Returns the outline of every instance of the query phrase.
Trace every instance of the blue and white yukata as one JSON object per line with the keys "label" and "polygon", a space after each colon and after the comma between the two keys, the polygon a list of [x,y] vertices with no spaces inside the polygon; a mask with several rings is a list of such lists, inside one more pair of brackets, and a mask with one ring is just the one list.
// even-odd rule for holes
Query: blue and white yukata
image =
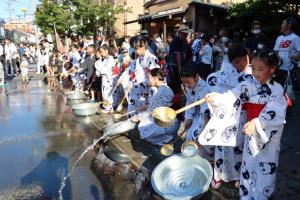
{"label": "blue and white yukata", "polygon": [[102,94],[103,100],[104,100],[108,101],[109,105],[104,109],[110,110],[112,109],[113,101],[113,96],[112,91],[114,87],[113,71],[114,65],[115,67],[115,62],[112,56],[107,56],[104,58],[100,58],[100,59],[96,61],[95,66],[96,70],[96,74],[99,78],[101,75],[102,79],[102,86],[101,84]]}
{"label": "blue and white yukata", "polygon": [[141,139],[143,139],[153,144],[162,146],[163,145],[171,141],[177,133],[177,132],[179,128],[179,122],[176,118],[175,123],[168,127],[161,127],[156,124],[155,123],[151,113],[155,108],[160,107],[170,107],[172,104],[174,95],[171,89],[165,84],[156,89],[158,90],[150,97],[149,101],[149,105],[147,110],[143,112],[138,114],[138,119],[139,117],[140,122],[138,126],[138,131],[139,129]]}
{"label": "blue and white yukata", "polygon": [[[208,114],[208,107],[206,103],[201,104],[203,105],[196,106],[185,111],[185,120],[193,120],[191,127],[187,130],[187,133],[186,140],[190,140],[194,141],[202,131],[205,125],[205,114]],[[204,98],[209,92],[209,90],[207,86],[205,81],[199,78],[199,79],[194,89],[187,89],[187,92],[186,96],[187,100],[186,105],[188,105],[197,101]]]}
{"label": "blue and white yukata", "polygon": [[[193,120],[191,126],[187,131],[186,141],[195,141],[204,128],[205,126],[205,116],[209,116],[209,111],[208,107],[206,103],[203,103],[202,105],[196,106],[185,111],[185,120]],[[194,89],[187,89],[187,93],[186,96],[187,100],[186,105],[188,105],[197,101],[204,98],[209,92],[209,90],[205,81],[199,78],[199,79]],[[214,147],[204,146],[202,146],[199,152],[201,156],[209,160],[213,160],[213,155]]]}
{"label": "blue and white yukata", "polygon": [[[237,131],[237,143],[235,147],[221,146],[215,147],[214,175],[214,180],[217,181],[222,180],[226,182],[239,180],[240,174],[240,169],[242,158],[242,154],[244,143],[244,136],[242,132],[243,127],[247,120],[247,115],[246,110],[242,110],[239,121],[240,122]],[[208,76],[207,81],[209,89],[213,92],[223,93],[237,86],[241,82],[245,80],[252,80],[252,71],[250,67],[247,67],[243,72],[238,72],[234,66],[231,63],[224,61],[221,70],[214,73]]]}
{"label": "blue and white yukata", "polygon": [[136,59],[135,65],[132,65],[130,70],[133,86],[129,93],[129,100],[128,111],[130,112],[143,105],[147,105],[149,102],[149,97],[153,95],[154,91],[150,88],[150,84],[148,78],[148,74],[150,70],[155,68],[159,68],[158,60],[156,56],[152,54],[151,54],[147,49],[144,57],[140,56]]}
{"label": "blue and white yukata", "polygon": [[280,142],[285,122],[287,103],[282,86],[276,82],[272,80],[265,84],[262,84],[255,80],[248,80],[242,82],[235,88],[223,94],[218,94],[214,99],[212,104],[213,110],[213,114],[211,119],[199,137],[200,144],[205,145],[212,145],[233,146],[237,146],[237,131],[239,126],[242,104],[246,103],[250,104],[263,105],[262,109],[257,116],[253,118],[256,128],[251,136],[245,136],[240,177],[240,198],[243,200],[267,200],[272,199],[275,187],[276,171],[278,164],[280,149]]}

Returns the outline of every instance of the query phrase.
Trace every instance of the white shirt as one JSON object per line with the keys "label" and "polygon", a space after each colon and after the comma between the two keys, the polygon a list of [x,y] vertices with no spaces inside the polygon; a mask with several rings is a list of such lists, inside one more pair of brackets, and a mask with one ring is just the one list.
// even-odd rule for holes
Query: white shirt
{"label": "white shirt", "polygon": [[199,55],[201,56],[202,60],[203,63],[206,64],[211,64],[212,60],[212,53],[213,51],[209,44],[205,44],[207,45],[204,45],[202,49],[200,50]]}
{"label": "white shirt", "polygon": [[17,52],[16,46],[12,43],[8,44],[5,44],[4,51],[6,60],[11,60],[9,59],[15,58],[15,55]]}
{"label": "white shirt", "polygon": [[130,48],[130,44],[129,43],[124,41],[122,44],[122,47],[126,49],[128,52]]}
{"label": "white shirt", "polygon": [[97,60],[95,64],[96,74],[98,77],[102,75],[106,75],[108,78],[112,78],[113,76],[113,69],[115,65],[115,62],[112,56],[108,56],[103,59],[101,58],[98,60]]}
{"label": "white shirt", "polygon": [[294,65],[290,59],[289,57],[292,55],[294,55],[298,52],[300,52],[300,37],[293,33],[290,34],[285,36],[286,35],[280,35],[276,40],[275,47],[274,45],[274,50],[277,51],[279,56],[282,60],[282,64],[280,65],[280,69],[285,70],[289,70],[293,69]]}
{"label": "white shirt", "polygon": [[77,51],[73,53],[72,56],[72,65],[75,67],[79,67],[80,65],[80,60],[82,59],[78,51]]}
{"label": "white shirt", "polygon": [[0,43],[0,55],[1,57],[4,53],[4,49],[2,45]]}

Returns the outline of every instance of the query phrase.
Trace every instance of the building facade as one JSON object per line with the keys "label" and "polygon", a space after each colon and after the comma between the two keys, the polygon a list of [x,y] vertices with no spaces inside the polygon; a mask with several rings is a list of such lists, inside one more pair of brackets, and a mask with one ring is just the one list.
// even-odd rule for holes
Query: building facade
{"label": "building facade", "polygon": [[120,37],[128,35],[131,36],[136,34],[139,33],[139,32],[141,28],[141,24],[140,24],[136,21],[132,23],[125,23],[128,21],[132,21],[137,19],[139,15],[144,14],[144,9],[145,11],[144,4],[148,1],[144,0],[116,0],[116,5],[122,7],[126,8],[130,11],[116,15],[117,19],[116,23],[114,25],[114,30],[117,36]]}
{"label": "building facade", "polygon": [[141,28],[148,30],[150,34],[159,33],[165,40],[167,32],[171,32],[182,24],[187,25],[191,31],[205,30],[212,33],[216,33],[220,29],[226,26],[225,19],[228,13],[228,7],[229,3],[234,3],[243,2],[243,0],[232,1],[220,0],[150,0],[144,4],[145,10],[144,14],[139,16],[136,20],[131,21],[127,21],[127,23],[133,23],[138,22],[141,24]]}

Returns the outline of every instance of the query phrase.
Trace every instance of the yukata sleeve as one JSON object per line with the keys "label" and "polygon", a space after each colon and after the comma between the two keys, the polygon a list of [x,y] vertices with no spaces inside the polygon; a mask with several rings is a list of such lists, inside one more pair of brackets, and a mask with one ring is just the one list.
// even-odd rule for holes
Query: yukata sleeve
{"label": "yukata sleeve", "polygon": [[174,96],[173,92],[169,88],[162,86],[162,88],[161,88],[151,97],[149,106],[147,110],[143,112],[138,114],[138,118],[142,119],[150,116],[153,110],[158,107],[168,107],[172,105],[172,100]]}
{"label": "yukata sleeve", "polygon": [[210,109],[211,114],[211,118],[200,135],[198,139],[199,143],[203,145],[229,146],[237,146],[237,132],[239,124],[241,109],[243,102],[248,100],[250,95],[250,86],[247,82],[243,82],[232,90],[222,94],[217,94],[214,99],[213,103],[208,105]]}
{"label": "yukata sleeve", "polygon": [[[185,115],[184,113],[185,120],[193,119],[195,111],[195,107],[193,107],[185,111]],[[191,96],[191,91],[188,91],[187,96],[187,100],[186,105],[190,105],[189,104],[193,103]]]}
{"label": "yukata sleeve", "polygon": [[151,97],[150,101],[149,110],[152,111],[156,108],[159,107],[168,107],[172,105],[172,100],[174,96],[173,92],[168,88],[164,86],[161,86],[163,87],[159,89],[154,96]]}
{"label": "yukata sleeve", "polygon": [[257,155],[270,141],[273,136],[277,133],[283,130],[283,125],[285,124],[286,108],[287,103],[284,94],[283,90],[280,85],[279,87],[278,85],[278,92],[275,97],[275,99],[268,102],[265,107],[259,115],[258,117],[253,119],[254,123],[255,123],[256,129],[255,133],[249,138],[249,147],[251,151],[253,156]]}
{"label": "yukata sleeve", "polygon": [[113,70],[113,69],[115,66],[115,62],[113,58],[111,57],[110,56],[107,62],[107,65],[105,70],[105,74],[108,76],[112,76]]}
{"label": "yukata sleeve", "polygon": [[149,69],[151,70],[155,68],[160,68],[157,57],[155,56],[154,56],[149,59],[148,68]]}
{"label": "yukata sleeve", "polygon": [[[200,109],[200,113],[204,115],[202,116],[208,116],[209,118],[210,114],[209,108],[207,103],[203,103],[202,105],[201,103]],[[203,97],[201,98],[205,98],[205,95],[209,93],[210,92],[208,88],[209,87],[205,87],[205,91],[202,93]]]}

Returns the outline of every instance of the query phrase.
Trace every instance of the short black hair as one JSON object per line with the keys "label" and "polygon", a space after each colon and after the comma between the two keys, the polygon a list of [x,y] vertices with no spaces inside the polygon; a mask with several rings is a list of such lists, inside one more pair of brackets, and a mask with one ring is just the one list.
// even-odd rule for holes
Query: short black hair
{"label": "short black hair", "polygon": [[95,49],[95,45],[91,44],[87,46],[89,47],[87,48],[90,48]]}
{"label": "short black hair", "polygon": [[285,19],[288,24],[291,25],[291,30],[295,30],[294,29],[296,26],[297,21],[296,20],[294,17],[288,17]]}
{"label": "short black hair", "polygon": [[155,69],[151,69],[150,72],[151,76],[154,77],[159,77],[157,78],[161,81],[164,81],[164,73],[162,69],[158,68],[153,68]]}
{"label": "short black hair", "polygon": [[80,47],[76,44],[74,44],[73,43],[72,48],[74,48],[78,49]]}
{"label": "short black hair", "polygon": [[64,67],[66,70],[70,70],[73,66],[71,62],[68,62],[64,64]]}
{"label": "short black hair", "polygon": [[196,77],[198,72],[196,67],[195,64],[191,63],[186,63],[184,64],[183,64],[180,74],[181,77],[191,77],[195,78]]}
{"label": "short black hair", "polygon": [[134,47],[135,49],[145,47],[147,49],[148,48],[148,44],[146,40],[144,39],[140,39],[140,38],[136,40],[134,44]]}
{"label": "short black hair", "polygon": [[[101,49],[104,50],[108,51],[109,50],[108,45],[104,44],[105,45],[100,46],[99,51],[99,53]],[[97,49],[97,51],[98,51],[98,50]]]}
{"label": "short black hair", "polygon": [[228,52],[228,58],[231,63],[235,58],[239,58],[249,55],[249,53],[245,46],[241,43],[235,43],[237,44],[233,44],[229,47]]}

